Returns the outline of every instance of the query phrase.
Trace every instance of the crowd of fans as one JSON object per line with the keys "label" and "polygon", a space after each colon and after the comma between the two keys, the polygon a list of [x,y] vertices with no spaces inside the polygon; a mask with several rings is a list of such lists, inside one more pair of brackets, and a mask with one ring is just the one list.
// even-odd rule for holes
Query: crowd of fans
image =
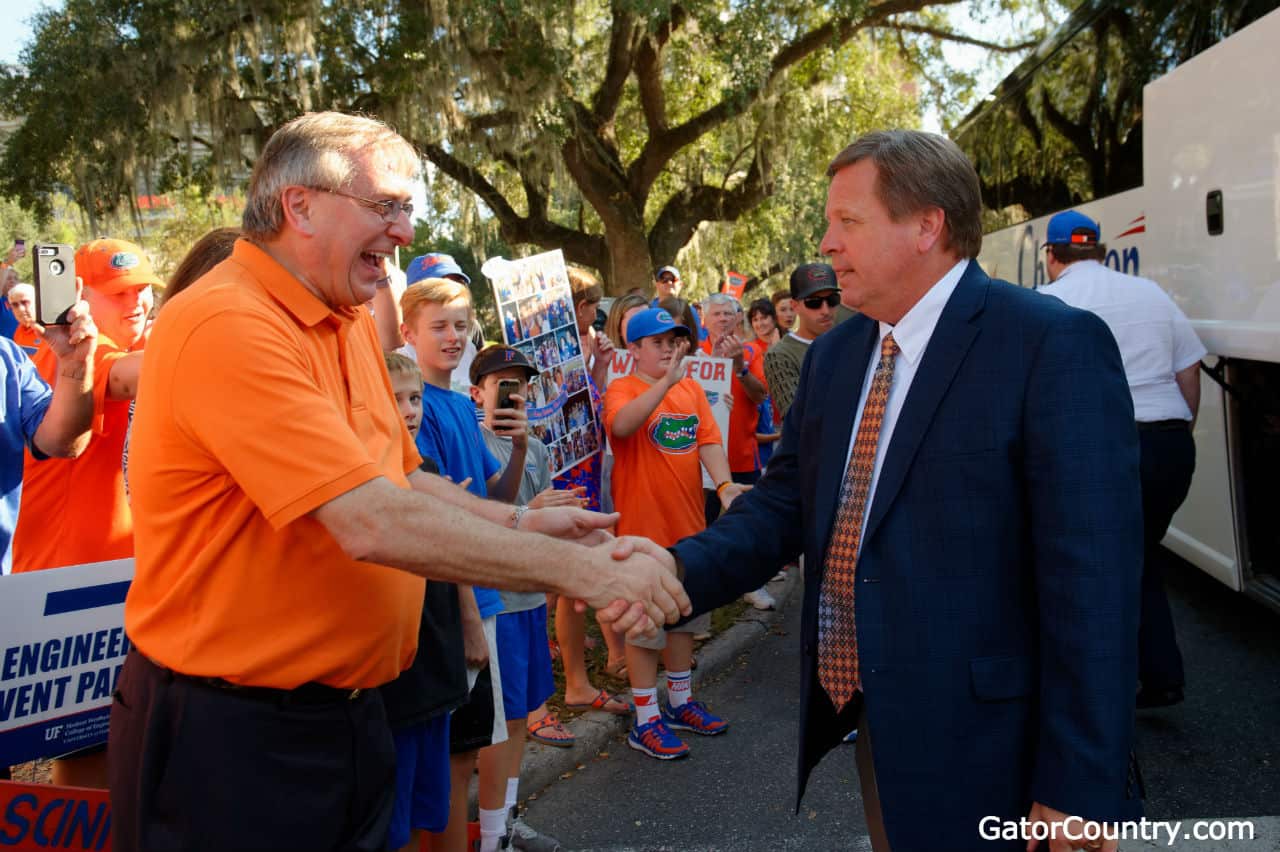
{"label": "crowd of fans", "polygon": [[[768,350],[810,328],[789,329],[795,286],[744,307],[731,296],[716,293],[701,303],[684,301],[679,270],[669,265],[656,271],[653,297],[631,294],[614,300],[601,329],[596,327],[605,288],[589,271],[570,267],[573,309],[603,450],[553,479],[547,448],[529,431],[525,410],[531,382],[540,372],[519,350],[492,342],[472,309],[471,280],[450,255],[432,252],[412,259],[403,274],[381,256],[382,273],[367,305],[384,358],[389,391],[427,471],[440,473],[478,497],[532,509],[561,506],[621,512],[620,532],[633,531],[670,543],[704,526],[762,473],[785,411],[772,406],[765,377]],[[637,716],[632,746],[666,760],[688,752],[670,729],[717,735],[728,725],[690,695],[693,638],[709,635],[705,616],[655,638],[630,639],[604,625],[608,673],[631,680],[631,694],[612,694],[593,683],[587,664],[586,609],[573,599],[543,592],[515,592],[431,580],[425,583],[417,647],[412,664],[380,690],[396,748],[396,797],[386,848],[416,849],[431,832],[439,849],[467,848],[467,783],[478,767],[480,849],[494,849],[510,832],[525,738],[556,746],[573,745],[574,733],[546,705],[553,692],[552,653],[563,662],[567,708]],[[134,514],[129,479],[133,419],[146,346],[161,308],[214,270],[243,269],[250,244],[241,228],[218,228],[194,244],[167,282],[157,277],[143,247],[121,239],[101,238],[80,246],[75,259],[83,294],[64,326],[36,322],[33,287],[16,279],[16,249],[4,263],[0,314],[8,405],[18,413],[18,428],[5,448],[4,512],[0,517],[6,574],[134,557]],[[682,356],[696,351],[732,361],[730,432],[721,438],[701,387],[682,373]],[[106,789],[110,781],[106,745],[59,756],[53,763],[53,782]],[[671,403],[695,417],[697,454],[666,455],[634,437],[660,403],[676,444],[686,440]],[[618,349],[635,355],[636,373],[609,384],[610,365]],[[660,709],[656,689],[659,656],[665,663],[668,704]],[[762,609],[775,605],[763,587],[746,599]],[[49,536],[49,517],[75,518]],[[704,465],[719,487],[703,490]],[[680,458],[680,467],[663,468],[663,459]],[[196,386],[196,375],[173,378]]]}
{"label": "crowd of fans", "polygon": [[[525,741],[570,746],[575,735],[546,705],[553,692],[552,653],[563,661],[567,707],[635,716],[628,745],[660,761],[690,753],[679,732],[720,736],[731,723],[692,696],[693,640],[709,629],[706,615],[673,624],[689,605],[658,563],[604,552],[594,536],[607,525],[667,547],[702,530],[760,479],[795,398],[809,346],[850,314],[831,266],[804,263],[791,273],[788,288],[746,305],[727,293],[687,301],[675,266],[657,269],[653,292],[615,298],[600,331],[595,327],[605,287],[587,270],[569,269],[573,307],[601,451],[555,478],[547,447],[531,433],[525,407],[540,369],[515,347],[493,342],[477,320],[469,277],[447,253],[415,256],[402,274],[389,258],[412,237],[406,187],[416,173],[399,138],[377,122],[323,113],[286,124],[255,168],[243,229],[219,228],[196,242],[168,282],[161,282],[140,246],[112,237],[89,241],[75,253],[81,295],[60,326],[36,323],[35,292],[4,265],[0,322],[5,414],[0,435],[0,549],[6,574],[137,556],[125,623],[134,644],[117,692],[109,745],[63,754],[54,763],[54,783],[113,789],[118,848],[179,848],[185,832],[227,837],[260,823],[252,812],[226,824],[223,798],[239,783],[297,790],[316,822],[290,821],[281,849],[342,836],[341,848],[471,849],[467,786],[479,773],[478,849],[491,852],[510,841]],[[704,390],[683,368],[691,353],[727,359],[731,365],[729,434],[721,435]],[[585,661],[587,608],[594,607],[609,651],[605,670],[630,681],[630,695],[612,694],[594,684]],[[1188,411],[1174,386],[1146,432],[1187,440]],[[264,768],[261,752],[285,723],[299,753]],[[212,773],[206,820],[188,820],[188,784]],[[1105,276],[1068,258],[1053,274],[1060,290]],[[175,715],[209,722],[208,743],[185,740],[179,765]],[[1179,380],[1189,385],[1203,349],[1189,335],[1178,353]],[[1181,661],[1152,691],[1152,703],[1181,696]],[[610,380],[610,366],[619,350],[630,353],[633,373]],[[361,730],[357,745],[335,754],[334,731]],[[762,587],[746,596],[759,609],[775,605]],[[1073,226],[1095,243],[1098,228],[1087,220]],[[138,783],[165,771],[165,790]],[[658,700],[659,661],[665,669],[666,702]],[[1151,643],[1173,642],[1170,624]]]}

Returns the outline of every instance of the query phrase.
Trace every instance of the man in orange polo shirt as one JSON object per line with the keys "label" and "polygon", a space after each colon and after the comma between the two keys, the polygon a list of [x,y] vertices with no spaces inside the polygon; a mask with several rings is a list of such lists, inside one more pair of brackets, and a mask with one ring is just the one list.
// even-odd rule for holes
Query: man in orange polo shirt
{"label": "man in orange polo shirt", "polygon": [[13,341],[33,355],[43,338],[42,330],[36,322],[35,311],[35,291],[33,285],[20,283],[13,286],[9,291],[7,297],[9,307],[18,324],[13,334]]}
{"label": "man in orange polo shirt", "polygon": [[[22,509],[14,538],[13,569],[14,573],[130,557],[133,553],[132,519],[124,488],[121,458],[128,421],[128,406],[136,391],[149,316],[154,302],[152,287],[161,284],[141,248],[127,241],[99,238],[80,247],[75,255],[76,270],[84,285],[83,294],[100,332],[95,354],[93,435],[86,450],[77,458],[33,464],[29,451],[25,466]],[[32,357],[38,371],[52,387],[57,381],[57,360],[52,348],[45,343]]]}
{"label": "man in orange polo shirt", "polygon": [[[23,497],[13,542],[13,573],[131,557],[133,553],[133,524],[122,472],[122,453],[128,422],[128,408],[135,393],[153,298],[152,287],[161,283],[141,249],[131,242],[99,238],[80,247],[75,256],[77,275],[83,280],[83,297],[91,311],[99,331],[94,360],[92,435],[84,452],[74,459],[51,459],[37,465],[29,448],[24,457]],[[107,762],[102,745],[82,749],[53,762],[52,775],[55,784],[102,789],[107,785]],[[46,341],[31,355],[37,370],[52,387],[59,381],[58,356]]]}
{"label": "man in orange polo shirt", "polygon": [[575,508],[528,510],[478,499],[440,477],[418,471],[419,457],[398,413],[367,302],[386,279],[386,259],[413,238],[410,202],[421,164],[411,146],[382,123],[361,117],[319,112],[287,122],[268,140],[251,177],[241,239],[228,259],[166,305],[150,342],[135,418],[130,463],[138,561],[124,616],[133,647],[120,678],[111,717],[113,830],[116,849],[383,849],[395,782],[393,742],[377,690],[409,666],[416,649],[424,577],[508,589],[554,591],[602,609],[597,618],[639,636],[688,609],[676,578],[653,560],[616,561],[599,530],[617,519]]}

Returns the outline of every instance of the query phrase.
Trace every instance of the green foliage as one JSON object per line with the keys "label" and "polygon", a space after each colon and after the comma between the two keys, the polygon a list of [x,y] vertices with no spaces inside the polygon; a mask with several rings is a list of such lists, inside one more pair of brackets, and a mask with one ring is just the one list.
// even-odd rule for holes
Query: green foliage
{"label": "green foliage", "polygon": [[50,216],[43,222],[31,211],[26,209],[15,199],[8,197],[0,197],[0,256],[4,256],[18,238],[26,239],[27,255],[15,264],[20,281],[28,282],[32,280],[31,248],[38,243],[59,243],[78,246],[85,238],[75,218],[76,212],[65,198],[55,197],[50,205]]}
{"label": "green foliage", "polygon": [[1065,30],[1051,48],[1028,59],[1002,83],[992,102],[975,111],[956,130],[956,139],[977,165],[984,195],[986,226],[998,228],[1142,185],[1142,86],[1274,8],[1277,0],[1226,0],[1214,3],[1187,3],[1176,0],[1119,0],[1107,3],[1061,5],[1078,7],[1064,26]]}
{"label": "green foliage", "polygon": [[201,191],[196,185],[166,196],[173,208],[144,240],[144,247],[148,250],[157,273],[163,279],[167,279],[195,242],[207,232],[216,228],[239,225],[244,206],[244,198],[237,196],[211,195]]}
{"label": "green foliage", "polygon": [[[567,259],[599,270],[613,292],[648,283],[654,266],[677,260],[711,287],[724,265],[759,267],[812,254],[824,162],[859,131],[884,124],[915,125],[919,119],[922,87],[947,104],[972,90],[972,81],[940,68],[936,37],[946,26],[930,8],[946,0],[896,0],[893,15],[865,0],[427,0],[67,0],[65,10],[41,12],[19,68],[0,72],[0,111],[28,119],[6,142],[0,164],[0,189],[43,216],[62,187],[83,206],[93,231],[131,196],[190,186],[204,196],[235,191],[274,127],[306,110],[333,109],[373,113],[399,128],[430,160],[429,193],[435,228],[480,253],[495,235],[514,247],[564,248]],[[973,0],[995,11],[1035,0]]]}

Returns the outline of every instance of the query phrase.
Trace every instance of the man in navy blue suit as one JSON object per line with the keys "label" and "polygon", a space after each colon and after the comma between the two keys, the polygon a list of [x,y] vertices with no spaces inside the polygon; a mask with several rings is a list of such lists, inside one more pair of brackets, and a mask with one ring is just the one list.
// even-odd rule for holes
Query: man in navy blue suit
{"label": "man in navy blue suit", "polygon": [[988,277],[975,262],[981,243],[979,187],[972,165],[952,142],[931,134],[894,130],[862,137],[832,161],[823,248],[837,274],[845,304],[861,313],[813,343],[769,473],[711,528],[672,547],[670,559],[699,613],[721,605],[768,580],[776,567],[804,554],[799,796],[814,765],[855,726],[860,730],[858,761],[872,842],[877,851],[1024,849],[1028,837],[1043,837],[1039,849],[1116,849],[1097,832],[1141,815],[1141,783],[1131,756],[1142,535],[1137,432],[1119,351],[1106,325],[1094,315]]}

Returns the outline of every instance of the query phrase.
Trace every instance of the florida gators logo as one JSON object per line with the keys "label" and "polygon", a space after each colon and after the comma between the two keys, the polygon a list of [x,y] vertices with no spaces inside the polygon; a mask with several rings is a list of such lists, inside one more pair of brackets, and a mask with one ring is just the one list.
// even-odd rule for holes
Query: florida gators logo
{"label": "florida gators logo", "polygon": [[660,413],[649,430],[649,439],[661,452],[673,454],[683,454],[696,449],[699,419],[696,414],[680,415]]}

